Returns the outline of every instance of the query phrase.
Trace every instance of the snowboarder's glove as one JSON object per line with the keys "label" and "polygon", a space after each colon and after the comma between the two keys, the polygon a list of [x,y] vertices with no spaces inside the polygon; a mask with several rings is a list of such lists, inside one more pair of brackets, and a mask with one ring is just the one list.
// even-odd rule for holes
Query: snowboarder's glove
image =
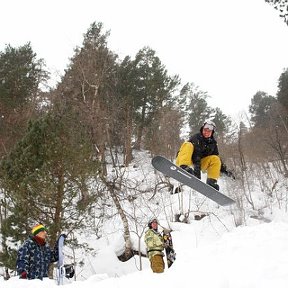
{"label": "snowboarder's glove", "polygon": [[228,170],[227,171],[226,175],[234,180],[236,179],[236,178],[233,172]]}
{"label": "snowboarder's glove", "polygon": [[20,279],[27,279],[27,273],[28,272],[24,271],[20,274]]}
{"label": "snowboarder's glove", "polygon": [[232,178],[234,180],[236,179],[234,173],[232,171],[228,170],[226,165],[225,165],[222,161],[221,166],[220,172],[224,174],[228,177]]}
{"label": "snowboarder's glove", "polygon": [[186,165],[181,165],[180,167],[185,170],[189,173],[193,175],[194,175],[194,173],[193,169]]}
{"label": "snowboarder's glove", "polygon": [[189,173],[193,175],[199,179],[201,179],[201,171],[199,166],[194,166],[194,170],[188,166],[186,165],[181,165],[180,167],[185,170]]}
{"label": "snowboarder's glove", "polygon": [[234,181],[236,178],[233,172],[229,170],[222,170],[221,172],[227,176],[228,177],[232,178]]}

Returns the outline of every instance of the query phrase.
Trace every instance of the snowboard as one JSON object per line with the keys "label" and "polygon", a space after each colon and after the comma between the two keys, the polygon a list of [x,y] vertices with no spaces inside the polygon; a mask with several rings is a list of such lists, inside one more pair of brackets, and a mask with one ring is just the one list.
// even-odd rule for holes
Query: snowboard
{"label": "snowboard", "polygon": [[163,236],[165,251],[167,261],[167,265],[169,269],[173,263],[176,259],[176,255],[175,251],[173,247],[172,237],[170,232],[169,231],[169,230],[164,229],[163,232]]}
{"label": "snowboard", "polygon": [[64,276],[67,278],[73,278],[73,277],[75,273],[74,266],[73,264],[64,264],[64,256],[63,249],[65,240],[67,236],[66,234],[61,234],[58,238],[57,242],[58,252],[57,270],[56,272],[57,284],[59,285],[63,285],[64,280]]}
{"label": "snowboard", "polygon": [[222,206],[227,206],[231,205],[235,203],[235,201],[212,187],[203,182],[199,179],[185,170],[177,166],[170,161],[164,157],[160,156],[155,156],[152,160],[152,166],[157,170],[161,172],[167,176],[172,178],[193,189],[205,196],[211,200]]}
{"label": "snowboard", "polygon": [[64,275],[65,277],[64,259],[63,249],[64,243],[66,236],[65,234],[61,234],[58,239],[57,241],[58,249],[58,257],[56,277],[57,277],[57,285],[63,285]]}

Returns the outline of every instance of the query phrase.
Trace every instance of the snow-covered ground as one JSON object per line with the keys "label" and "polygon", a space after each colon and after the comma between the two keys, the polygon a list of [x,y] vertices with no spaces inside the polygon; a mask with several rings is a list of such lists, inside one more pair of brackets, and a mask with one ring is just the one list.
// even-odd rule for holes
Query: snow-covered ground
{"label": "snow-covered ground", "polygon": [[[82,281],[66,282],[64,286],[71,287],[87,288],[94,287],[117,288],[138,287],[174,287],[229,288],[288,288],[288,224],[282,221],[274,221],[270,223],[257,224],[247,227],[239,227],[218,237],[211,237],[211,233],[203,232],[203,224],[209,226],[204,219],[191,224],[172,223],[174,245],[177,252],[177,261],[162,274],[155,274],[151,272],[148,261],[144,259],[144,269],[138,272],[128,273],[131,268],[130,264],[134,265],[138,261],[137,257],[129,261],[130,265],[118,261],[114,254],[107,251],[97,255],[98,261],[103,263],[103,269],[111,273],[114,268],[115,275],[117,270],[127,267],[127,275],[111,277],[104,273],[92,275],[89,279]],[[57,287],[55,280],[22,280],[14,277],[7,281],[1,280],[0,288],[10,288]]]}
{"label": "snow-covered ground", "polygon": [[[84,237],[89,246],[94,247],[94,252],[82,252],[85,265],[76,267],[77,281],[65,279],[64,286],[84,288],[96,287],[100,288],[155,287],[168,287],[235,288],[288,288],[288,219],[287,214],[274,208],[270,223],[264,223],[246,216],[246,226],[236,226],[230,208],[214,206],[213,202],[204,200],[201,210],[210,211],[210,214],[199,221],[190,218],[189,224],[167,221],[167,215],[173,210],[172,214],[179,209],[187,210],[186,206],[191,205],[190,211],[196,203],[201,203],[202,198],[195,200],[199,195],[187,191],[171,196],[167,191],[162,194],[158,193],[148,204],[150,211],[159,215],[160,224],[173,230],[172,235],[177,258],[174,264],[162,274],[153,274],[149,266],[149,261],[142,257],[143,270],[139,270],[140,264],[139,257],[135,256],[125,263],[119,261],[115,253],[123,248],[123,240],[121,236],[121,222],[114,221],[109,223],[110,227],[105,227],[107,234],[97,241],[95,237],[90,238],[92,230],[79,236]],[[47,279],[43,281],[37,280],[21,280],[17,277],[13,277],[6,281],[0,279],[0,288],[50,288],[58,286],[56,281]],[[153,173],[149,159],[142,160],[148,156],[143,154],[138,164],[134,162],[133,169],[129,173],[131,178],[141,179],[144,174],[147,181],[140,181],[146,185],[150,181]],[[145,203],[142,199],[137,199],[143,201],[139,207],[135,205],[135,210],[140,216]],[[145,227],[149,214],[143,213],[143,227]],[[133,247],[138,247],[138,237],[132,237]],[[141,244],[141,251],[146,251],[142,237]],[[160,202],[162,206],[157,208]],[[187,198],[182,198],[183,194]]]}

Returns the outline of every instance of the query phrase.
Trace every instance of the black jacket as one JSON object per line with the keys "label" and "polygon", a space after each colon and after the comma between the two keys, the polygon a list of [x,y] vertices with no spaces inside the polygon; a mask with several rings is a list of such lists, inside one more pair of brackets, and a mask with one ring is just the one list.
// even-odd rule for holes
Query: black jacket
{"label": "black jacket", "polygon": [[208,138],[204,138],[201,132],[190,137],[189,142],[191,142],[192,143],[194,147],[194,151],[192,157],[192,161],[195,167],[195,165],[199,165],[200,167],[200,163],[201,159],[207,156],[214,155],[219,155],[218,146],[217,147],[217,142],[213,136],[212,134],[212,136]]}

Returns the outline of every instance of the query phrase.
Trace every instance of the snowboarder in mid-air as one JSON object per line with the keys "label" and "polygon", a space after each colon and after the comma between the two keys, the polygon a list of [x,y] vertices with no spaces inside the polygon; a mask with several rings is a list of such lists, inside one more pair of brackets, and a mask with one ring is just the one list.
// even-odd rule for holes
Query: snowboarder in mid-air
{"label": "snowboarder in mid-air", "polygon": [[177,154],[176,165],[182,168],[199,179],[201,179],[201,171],[207,172],[207,179],[206,183],[214,188],[219,191],[219,186],[217,183],[218,178],[220,177],[220,173],[226,174],[226,175],[235,179],[235,178],[232,172],[227,170],[226,166],[223,162],[222,164],[219,154],[217,142],[214,137],[214,134],[216,127],[215,123],[209,120],[206,120],[200,129],[200,132],[190,137],[188,141],[186,141],[181,145],[180,149]]}

